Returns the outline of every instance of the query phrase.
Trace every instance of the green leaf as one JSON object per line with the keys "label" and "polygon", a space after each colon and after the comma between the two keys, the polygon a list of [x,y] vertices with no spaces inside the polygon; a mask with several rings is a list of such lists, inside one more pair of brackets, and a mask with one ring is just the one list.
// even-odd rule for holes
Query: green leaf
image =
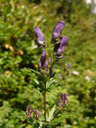
{"label": "green leaf", "polygon": [[49,116],[47,120],[48,121],[50,122],[53,118],[54,116],[53,115],[56,109],[56,105],[55,104],[49,113]]}
{"label": "green leaf", "polygon": [[36,74],[40,75],[42,74],[38,71],[30,68],[27,69],[29,69]]}
{"label": "green leaf", "polygon": [[48,89],[52,84],[56,82],[56,79],[55,81],[52,77],[49,81],[47,81],[46,85],[46,89]]}

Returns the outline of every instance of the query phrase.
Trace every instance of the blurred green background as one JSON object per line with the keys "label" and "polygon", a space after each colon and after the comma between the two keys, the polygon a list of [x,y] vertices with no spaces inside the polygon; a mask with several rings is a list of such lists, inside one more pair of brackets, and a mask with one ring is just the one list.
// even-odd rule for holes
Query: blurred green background
{"label": "blurred green background", "polygon": [[[49,103],[50,107],[57,102],[59,94],[62,92],[68,94],[69,104],[66,116],[62,121],[64,124],[64,128],[96,128],[96,14],[92,13],[93,4],[87,5],[84,0],[0,0],[0,128],[31,128],[31,125],[27,124],[27,119],[25,115],[26,107],[29,103],[35,110],[35,108],[40,111],[43,111],[43,103],[42,96],[37,85],[38,85],[37,75],[31,72],[29,68],[37,69],[38,63],[40,58],[41,50],[38,49],[37,46],[33,32],[34,27],[39,26],[45,36],[46,39],[50,44],[52,31],[54,27],[59,20],[64,20],[66,25],[61,35],[65,35],[69,38],[69,42],[65,50],[64,58],[58,61],[53,67],[53,71],[56,72],[55,78],[58,85],[55,89],[51,89],[50,95],[48,94],[47,100]],[[70,70],[71,75],[70,75],[64,71],[65,62],[69,63],[70,61],[72,66]],[[63,115],[66,113],[62,113]]]}

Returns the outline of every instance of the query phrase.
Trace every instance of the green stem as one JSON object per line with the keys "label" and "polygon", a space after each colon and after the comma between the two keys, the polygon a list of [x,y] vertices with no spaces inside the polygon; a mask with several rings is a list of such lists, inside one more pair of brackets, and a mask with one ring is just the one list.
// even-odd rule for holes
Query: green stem
{"label": "green stem", "polygon": [[44,117],[46,123],[46,85],[45,83],[44,94]]}

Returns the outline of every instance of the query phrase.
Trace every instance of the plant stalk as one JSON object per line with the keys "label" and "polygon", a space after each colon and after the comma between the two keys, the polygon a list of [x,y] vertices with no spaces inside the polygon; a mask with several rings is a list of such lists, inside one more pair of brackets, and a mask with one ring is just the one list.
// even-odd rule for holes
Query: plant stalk
{"label": "plant stalk", "polygon": [[45,120],[44,121],[46,122],[46,85],[45,83],[44,94],[44,118]]}

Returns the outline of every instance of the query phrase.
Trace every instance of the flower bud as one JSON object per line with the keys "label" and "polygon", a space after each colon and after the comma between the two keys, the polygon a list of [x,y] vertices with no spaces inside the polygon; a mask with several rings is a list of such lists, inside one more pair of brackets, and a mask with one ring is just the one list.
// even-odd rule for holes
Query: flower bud
{"label": "flower bud", "polygon": [[50,77],[52,73],[52,67],[51,69],[50,64],[52,60],[52,58],[51,57],[47,57],[46,55],[46,51],[44,50],[42,53],[38,67],[39,67],[40,70],[41,68],[41,72],[43,68],[43,72],[45,70],[48,74]]}
{"label": "flower bud", "polygon": [[49,67],[49,76],[53,75],[52,74],[52,69],[53,68]]}
{"label": "flower bud", "polygon": [[62,108],[63,106],[62,100],[60,96],[59,98],[58,105],[59,108]]}
{"label": "flower bud", "polygon": [[30,105],[28,105],[27,108],[26,112],[26,116],[29,118],[31,118],[32,109]]}
{"label": "flower bud", "polygon": [[35,110],[33,110],[33,112],[36,118],[38,119],[39,117],[39,113]]}
{"label": "flower bud", "polygon": [[66,107],[68,104],[68,99],[67,94],[64,94],[62,92],[59,98],[58,105],[59,109],[63,109],[62,108],[65,103]]}
{"label": "flower bud", "polygon": [[68,99],[67,94],[64,94],[64,103],[67,107],[68,103]]}
{"label": "flower bud", "polygon": [[45,66],[46,58],[46,51],[44,50],[41,55],[40,61],[38,66],[39,68],[43,68],[44,64]]}
{"label": "flower bud", "polygon": [[61,33],[64,28],[65,24],[64,21],[59,21],[56,25],[54,29],[53,28],[52,37],[53,40],[60,37]]}
{"label": "flower bud", "polygon": [[42,47],[43,46],[43,42],[45,42],[45,38],[43,34],[39,28],[37,27],[35,27],[34,30],[34,35],[35,33],[37,43],[39,47]]}

